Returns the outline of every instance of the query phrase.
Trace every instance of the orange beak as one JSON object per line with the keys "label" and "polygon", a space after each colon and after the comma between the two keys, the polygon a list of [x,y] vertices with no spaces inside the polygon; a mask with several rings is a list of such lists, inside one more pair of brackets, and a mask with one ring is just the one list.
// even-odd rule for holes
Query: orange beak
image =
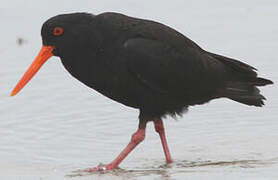
{"label": "orange beak", "polygon": [[37,72],[41,67],[49,58],[53,56],[53,51],[55,47],[51,46],[42,46],[42,47],[38,55],[29,68],[25,73],[24,75],[13,90],[11,94],[11,96],[13,96],[17,94],[31,79]]}

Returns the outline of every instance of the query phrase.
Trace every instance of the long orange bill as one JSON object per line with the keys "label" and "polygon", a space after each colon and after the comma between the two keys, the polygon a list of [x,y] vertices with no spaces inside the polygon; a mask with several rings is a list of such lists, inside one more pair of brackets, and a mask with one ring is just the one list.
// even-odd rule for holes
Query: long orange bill
{"label": "long orange bill", "polygon": [[52,50],[53,51],[55,47],[51,46],[42,46],[42,47],[38,55],[29,68],[25,73],[24,75],[13,90],[11,94],[11,96],[13,96],[17,94],[31,79],[37,72],[41,67],[49,58],[53,56]]}

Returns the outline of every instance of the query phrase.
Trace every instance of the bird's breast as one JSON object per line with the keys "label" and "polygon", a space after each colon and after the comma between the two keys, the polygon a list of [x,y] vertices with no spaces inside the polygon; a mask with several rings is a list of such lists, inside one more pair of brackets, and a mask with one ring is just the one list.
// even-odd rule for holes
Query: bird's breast
{"label": "bird's breast", "polygon": [[134,93],[136,85],[135,86],[134,81],[128,72],[126,64],[124,63],[124,59],[119,60],[118,58],[112,55],[110,58],[102,57],[94,57],[87,59],[83,59],[77,58],[79,59],[62,58],[62,63],[67,71],[74,77],[81,82],[87,86],[97,91],[107,97],[125,105],[132,107],[138,107],[138,97]]}

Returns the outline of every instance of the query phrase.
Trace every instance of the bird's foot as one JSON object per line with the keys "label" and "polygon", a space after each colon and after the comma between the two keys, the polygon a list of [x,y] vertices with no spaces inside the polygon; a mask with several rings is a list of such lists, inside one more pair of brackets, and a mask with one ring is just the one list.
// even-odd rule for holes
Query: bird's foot
{"label": "bird's foot", "polygon": [[100,163],[97,167],[89,168],[90,169],[85,169],[84,172],[92,173],[93,172],[102,172],[111,170],[116,168],[118,167],[116,167],[111,164],[103,165],[105,164]]}

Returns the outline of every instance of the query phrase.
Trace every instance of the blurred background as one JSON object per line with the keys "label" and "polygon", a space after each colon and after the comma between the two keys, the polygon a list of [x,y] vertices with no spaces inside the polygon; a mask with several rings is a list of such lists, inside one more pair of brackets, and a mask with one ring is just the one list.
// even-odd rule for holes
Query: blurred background
{"label": "blurred background", "polygon": [[85,175],[73,171],[98,165],[100,163],[110,163],[128,142],[132,133],[137,129],[139,111],[114,102],[85,86],[70,76],[63,67],[59,59],[55,57],[48,61],[40,71],[24,89],[16,97],[8,97],[11,91],[36,56],[41,47],[40,29],[44,21],[58,14],[76,12],[87,12],[95,14],[111,11],[141,18],[155,20],[174,28],[194,41],[206,50],[223,55],[236,58],[257,68],[261,76],[278,82],[277,62],[278,34],[278,0],[247,0],[243,1],[225,0],[198,1],[194,0],[148,1],[123,0],[119,1],[103,0],[61,1],[11,0],[2,0],[0,10],[1,33],[0,54],[0,179],[66,179],[70,177],[77,179],[201,179],[276,179],[278,175],[278,121],[278,98],[276,85],[261,88],[267,100],[263,108],[250,107],[225,99],[213,100],[209,104],[191,107],[188,113],[177,119],[167,118],[165,122],[169,146],[175,163],[165,167],[164,157],[159,138],[150,122],[148,125],[146,139],[120,166],[122,170],[105,174],[95,174]]}

